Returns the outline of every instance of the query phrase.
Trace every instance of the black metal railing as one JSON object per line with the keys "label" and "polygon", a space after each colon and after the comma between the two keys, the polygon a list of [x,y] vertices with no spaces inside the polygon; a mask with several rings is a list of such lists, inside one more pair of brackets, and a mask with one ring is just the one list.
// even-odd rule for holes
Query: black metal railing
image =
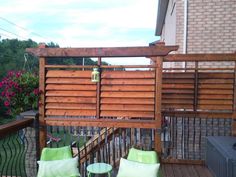
{"label": "black metal railing", "polygon": [[162,145],[163,159],[168,159],[191,160],[205,160],[206,140],[206,136],[230,136],[232,131],[232,120],[229,115],[229,118],[222,116],[221,114],[203,115],[200,116],[195,114],[188,115],[187,113],[181,115],[175,114],[164,113],[163,117],[162,138]]}
{"label": "black metal railing", "polygon": [[2,177],[9,176],[7,177],[14,176],[19,176],[23,177],[32,176],[36,176],[36,143],[35,134],[34,128],[30,127],[33,125],[34,119],[20,119],[22,120],[17,120],[7,124],[0,126],[0,176]]}
{"label": "black metal railing", "polygon": [[149,150],[154,148],[153,139],[153,130],[149,129],[125,128],[107,128],[91,127],[55,126],[47,126],[47,147],[59,147],[74,144],[76,144],[76,147],[73,147],[73,155],[79,157],[79,169],[81,176],[87,176],[86,167],[90,164],[96,162],[103,162],[108,163],[112,165],[115,170],[118,166],[118,164],[121,157],[125,157],[131,147],[138,146],[139,148]]}

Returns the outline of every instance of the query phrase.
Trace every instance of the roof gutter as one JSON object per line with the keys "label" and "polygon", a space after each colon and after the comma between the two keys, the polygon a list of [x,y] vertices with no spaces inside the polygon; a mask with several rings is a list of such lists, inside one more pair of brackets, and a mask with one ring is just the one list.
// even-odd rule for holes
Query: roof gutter
{"label": "roof gutter", "polygon": [[167,10],[168,6],[169,0],[159,0],[158,3],[157,19],[156,26],[156,30],[155,34],[156,36],[160,36],[162,32],[162,30],[165,20]]}
{"label": "roof gutter", "polygon": [[183,54],[186,54],[187,52],[187,40],[188,28],[187,24],[188,26],[188,0],[184,0],[184,29],[183,44]]}

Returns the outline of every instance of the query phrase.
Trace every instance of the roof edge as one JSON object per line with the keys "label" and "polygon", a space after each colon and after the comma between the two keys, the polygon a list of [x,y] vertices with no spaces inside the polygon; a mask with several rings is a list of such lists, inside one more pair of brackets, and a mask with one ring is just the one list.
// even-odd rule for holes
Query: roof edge
{"label": "roof edge", "polygon": [[169,0],[159,0],[158,3],[157,19],[156,24],[156,29],[155,34],[156,36],[160,36],[161,34],[165,19],[168,6],[169,2]]}

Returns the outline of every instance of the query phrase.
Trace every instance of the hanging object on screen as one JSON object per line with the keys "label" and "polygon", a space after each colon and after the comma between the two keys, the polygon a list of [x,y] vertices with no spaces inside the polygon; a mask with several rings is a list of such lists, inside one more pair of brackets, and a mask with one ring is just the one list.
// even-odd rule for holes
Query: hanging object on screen
{"label": "hanging object on screen", "polygon": [[99,78],[100,72],[99,74],[98,68],[93,68],[93,70],[91,76],[91,81],[94,82],[99,82],[100,80],[100,76]]}

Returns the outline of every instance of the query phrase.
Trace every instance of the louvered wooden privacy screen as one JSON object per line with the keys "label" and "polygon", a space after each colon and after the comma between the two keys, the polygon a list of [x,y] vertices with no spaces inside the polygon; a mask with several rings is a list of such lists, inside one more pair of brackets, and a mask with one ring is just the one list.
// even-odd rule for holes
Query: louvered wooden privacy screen
{"label": "louvered wooden privacy screen", "polygon": [[234,69],[229,70],[221,72],[209,69],[207,71],[202,70],[193,72],[194,71],[180,72],[172,72],[163,74],[162,99],[162,108],[166,110],[177,110],[202,111],[221,112],[219,111],[229,112],[233,112],[234,106],[234,86],[235,82]]}
{"label": "louvered wooden privacy screen", "polygon": [[97,89],[100,89],[100,94],[99,99],[100,105],[99,107],[100,117],[142,118],[142,119],[149,118],[154,118],[154,112],[155,108],[154,104],[155,88],[155,71],[101,71],[101,86],[97,87],[91,80],[91,71],[52,70],[46,72],[46,116],[66,116],[64,117],[73,116],[96,116],[97,102]]}
{"label": "louvered wooden privacy screen", "polygon": [[[191,111],[220,111],[233,112],[234,84],[234,70],[228,70],[222,73],[213,71],[179,72],[169,72],[163,73],[162,100],[162,110],[179,110],[183,109]],[[101,75],[100,100],[100,117],[116,117],[139,118],[154,118],[155,106],[155,71],[152,70],[148,71],[102,71]],[[91,82],[91,71],[55,70],[49,70],[46,74],[46,116],[96,116],[96,111],[97,87],[95,83]]]}

